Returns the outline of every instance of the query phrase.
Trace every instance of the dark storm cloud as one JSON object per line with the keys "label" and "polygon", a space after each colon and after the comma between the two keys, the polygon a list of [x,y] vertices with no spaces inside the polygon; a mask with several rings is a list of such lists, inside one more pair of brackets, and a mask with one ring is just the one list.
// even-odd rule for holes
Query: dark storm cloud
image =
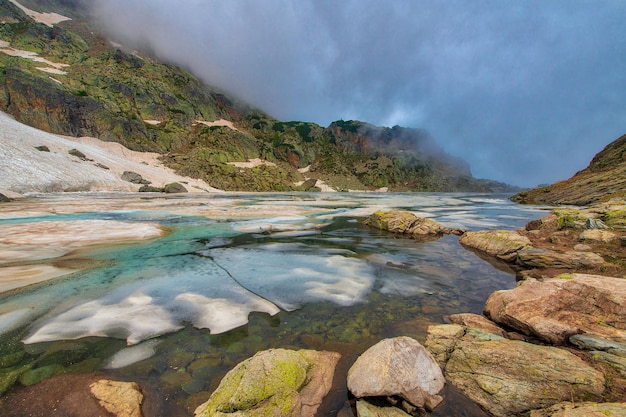
{"label": "dark storm cloud", "polygon": [[181,0],[94,0],[94,7],[108,33],[126,44],[150,48],[161,57],[186,66],[207,83],[226,89],[282,120],[307,120],[326,125],[335,119],[357,119],[380,125],[426,128],[449,153],[467,159],[475,176],[528,186],[565,179],[586,166],[594,154],[626,131],[626,28],[622,23],[626,17],[626,3],[621,0],[531,0],[516,2],[477,0],[470,1],[370,0],[335,1],[315,0]]}

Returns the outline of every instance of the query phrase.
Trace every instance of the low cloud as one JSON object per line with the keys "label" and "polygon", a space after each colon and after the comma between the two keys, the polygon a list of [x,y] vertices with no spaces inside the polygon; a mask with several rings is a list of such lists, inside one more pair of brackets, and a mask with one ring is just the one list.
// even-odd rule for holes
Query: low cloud
{"label": "low cloud", "polygon": [[626,58],[626,28],[622,23],[626,15],[622,0],[567,0],[511,2],[492,0],[434,2],[417,0],[354,0],[339,2],[324,0],[253,0],[203,1],[95,0],[90,3],[107,34],[125,44],[149,49],[162,58],[183,65],[209,84],[220,87],[244,99],[280,119],[312,121],[325,125],[336,119],[356,119],[379,125],[424,128],[450,153],[467,159],[475,176],[529,186],[567,178],[583,167],[607,144],[625,133]]}

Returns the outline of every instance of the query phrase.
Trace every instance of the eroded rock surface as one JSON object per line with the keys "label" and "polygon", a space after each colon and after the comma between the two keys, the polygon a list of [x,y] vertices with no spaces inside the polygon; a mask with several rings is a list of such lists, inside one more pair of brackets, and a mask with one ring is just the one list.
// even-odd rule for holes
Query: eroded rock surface
{"label": "eroded rock surface", "polygon": [[[513,416],[535,409],[545,408],[563,401],[601,395],[606,387],[604,375],[587,364],[575,355],[565,350],[548,346],[541,346],[519,341],[510,340],[474,329],[466,328],[465,332],[459,332],[459,325],[439,325],[429,329],[428,348],[437,351],[451,351],[444,369],[447,380],[463,391],[471,399],[495,416]],[[449,336],[461,334],[456,340]],[[443,328],[452,326],[448,332]]]}
{"label": "eroded rock surface", "polygon": [[431,354],[417,341],[407,336],[383,340],[370,348],[359,357],[348,372],[348,388],[357,398],[387,396],[398,396],[406,400],[415,406],[432,410],[443,400],[439,395],[445,384],[445,380],[438,364]]}
{"label": "eroded rock surface", "polygon": [[484,309],[486,316],[495,322],[515,329],[525,334],[534,336],[553,344],[565,344],[571,335],[582,333],[589,333],[607,337],[626,338],[626,279],[582,274],[563,274],[556,278],[541,281],[530,279],[524,281],[515,289],[498,291],[489,296]]}
{"label": "eroded rock surface", "polygon": [[517,257],[517,251],[531,248],[531,242],[527,237],[523,236],[516,231],[497,230],[488,231],[468,232],[461,236],[460,243],[466,246],[508,262],[513,262]]}
{"label": "eroded rock surface", "polygon": [[546,409],[536,410],[531,411],[530,417],[602,417],[613,416],[617,417],[626,415],[626,403],[597,403],[593,402],[577,403],[564,402],[555,405]]}

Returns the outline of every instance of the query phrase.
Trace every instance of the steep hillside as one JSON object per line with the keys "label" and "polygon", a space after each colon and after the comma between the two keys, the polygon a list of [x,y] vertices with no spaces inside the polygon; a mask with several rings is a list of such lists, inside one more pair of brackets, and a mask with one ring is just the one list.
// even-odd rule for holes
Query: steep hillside
{"label": "steep hillside", "polygon": [[[22,122],[48,132],[77,137],[88,136],[119,143],[133,150],[157,152],[163,155],[164,162],[183,175],[201,179],[220,189],[258,191],[317,190],[325,183],[337,190],[371,190],[384,188],[399,191],[510,191],[506,185],[472,177],[467,163],[446,154],[425,131],[398,127],[383,128],[356,121],[336,121],[327,128],[307,122],[281,122],[215,88],[208,86],[183,69],[143,53],[127,49],[95,34],[87,12],[78,0],[0,0],[0,75],[0,108]],[[260,159],[263,163],[243,165],[245,161]]]}
{"label": "steep hillside", "polygon": [[552,185],[518,193],[510,199],[514,201],[524,203],[563,204],[572,205],[586,205],[601,201],[606,201],[617,197],[622,198],[626,197],[626,134],[607,146],[593,158],[588,167],[577,173],[570,179],[556,183]]}

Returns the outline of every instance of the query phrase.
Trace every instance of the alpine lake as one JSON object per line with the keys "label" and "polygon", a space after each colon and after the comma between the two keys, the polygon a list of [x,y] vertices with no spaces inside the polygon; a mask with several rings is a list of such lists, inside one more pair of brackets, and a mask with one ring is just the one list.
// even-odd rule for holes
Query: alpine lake
{"label": "alpine lake", "polygon": [[[445,323],[447,314],[480,313],[491,292],[516,286],[514,272],[494,266],[460,245],[457,236],[450,235],[426,242],[368,228],[361,220],[378,210],[400,209],[466,230],[514,229],[546,214],[544,207],[515,205],[505,195],[462,193],[273,193],[251,194],[227,193],[175,196],[128,194],[65,193],[34,196],[0,206],[0,234],[3,226],[55,221],[106,220],[138,225],[153,224],[167,230],[162,237],[122,244],[79,247],[52,259],[42,255],[36,263],[62,264],[74,273],[0,294],[0,392],[3,396],[55,375],[99,373],[110,379],[135,381],[155,394],[166,416],[191,416],[196,406],[207,400],[228,370],[259,351],[274,348],[329,350],[342,353],[334,386],[320,414],[332,416],[350,405],[344,376],[356,357],[381,339],[403,335],[424,342],[428,325]],[[443,392],[444,402],[429,415],[478,417],[487,415],[448,383]],[[1,269],[21,262],[0,264]]]}

